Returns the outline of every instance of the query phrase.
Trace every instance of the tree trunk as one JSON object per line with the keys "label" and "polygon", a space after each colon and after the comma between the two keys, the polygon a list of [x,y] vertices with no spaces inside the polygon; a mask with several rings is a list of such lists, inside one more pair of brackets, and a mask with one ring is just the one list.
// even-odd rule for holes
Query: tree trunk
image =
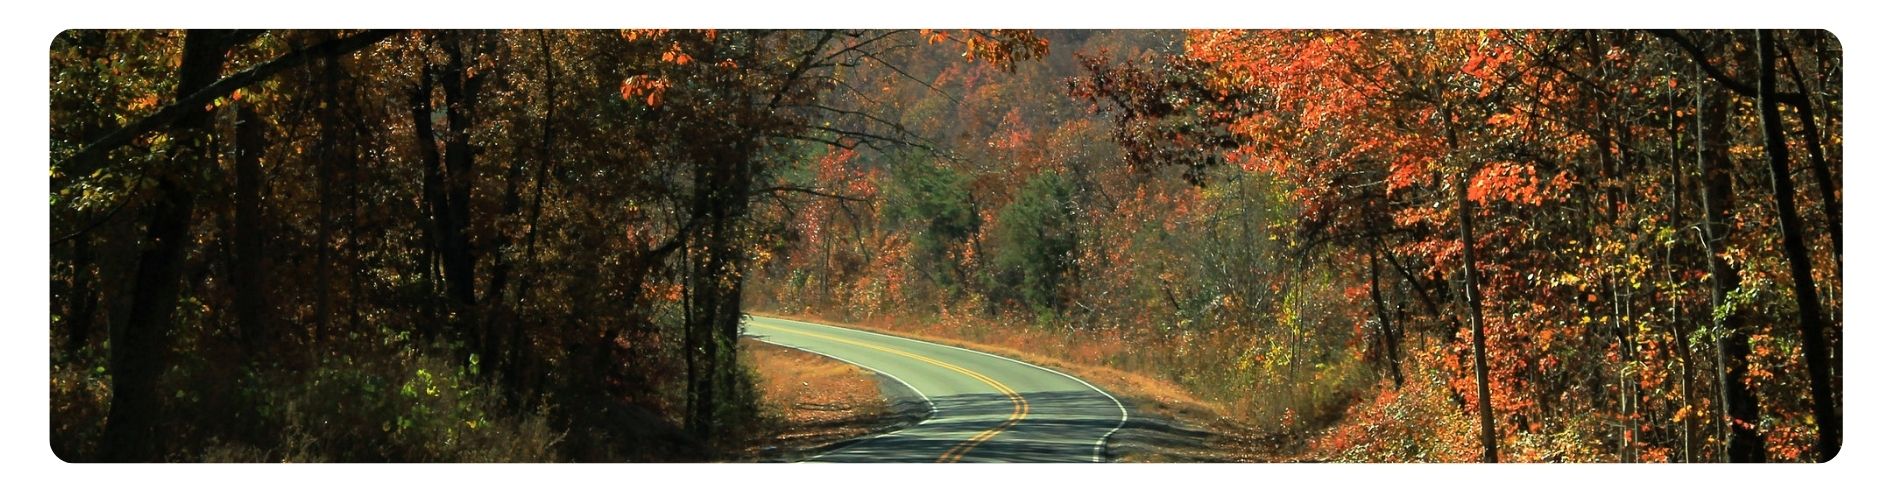
{"label": "tree trunk", "polygon": [[447,205],[444,190],[444,180],[437,140],[433,126],[433,111],[432,100],[434,69],[425,63],[420,69],[418,84],[410,97],[410,107],[422,172],[422,190],[425,212],[422,234],[427,253],[426,268],[430,299],[427,304],[430,309],[429,323],[422,326],[423,336],[431,339],[437,332],[437,324],[442,321],[439,311],[438,296],[441,292],[439,280],[443,277],[441,265],[446,247],[445,233]]}
{"label": "tree trunk", "polygon": [[1476,374],[1483,462],[1496,463],[1499,459],[1496,442],[1493,413],[1491,406],[1486,350],[1486,338],[1482,316],[1482,293],[1480,289],[1475,260],[1471,203],[1468,197],[1471,173],[1469,168],[1460,172],[1457,194],[1457,204],[1465,283],[1465,291],[1474,352],[1474,369]]}
{"label": "tree trunk", "polygon": [[[495,231],[486,250],[493,260],[487,288],[483,320],[485,333],[492,339],[486,345],[483,357],[498,371],[510,371],[511,361],[500,359],[501,350],[498,341],[501,334],[518,330],[509,321],[513,315],[507,311],[510,306],[506,292],[511,278],[513,259],[506,254],[512,243],[512,235],[503,229]],[[505,187],[499,217],[511,217],[520,213],[523,206],[522,189],[527,159],[516,158],[506,173]],[[547,116],[544,137],[549,141],[550,94],[548,85],[546,104]],[[540,161],[543,169],[546,154],[543,150],[548,143],[542,141]],[[515,342],[521,337],[513,334],[509,338]],[[493,375],[495,371],[489,371],[484,374]]]}
{"label": "tree trunk", "polygon": [[[1822,210],[1829,236],[1833,260],[1832,277],[1833,290],[1843,283],[1843,222],[1841,218],[1841,206],[1837,198],[1838,186],[1834,181],[1830,165],[1824,152],[1820,130],[1814,110],[1815,93],[1811,91],[1790,53],[1784,57],[1790,68],[1789,73],[1797,88],[1805,97],[1794,101],[1800,125],[1800,137],[1809,154],[1809,166],[1812,170],[1821,200]],[[1833,396],[1836,419],[1843,419],[1843,390],[1840,374],[1843,363],[1843,321],[1837,317],[1830,317],[1826,320],[1831,326],[1832,343],[1829,348],[1832,355],[1830,366],[1833,372],[1831,392]],[[1820,42],[1814,42],[1816,51]],[[1816,58],[1816,67],[1820,64]]]}
{"label": "tree trunk", "polygon": [[1802,224],[1795,201],[1795,192],[1789,169],[1787,149],[1777,101],[1774,96],[1775,76],[1774,40],[1770,30],[1760,30],[1756,33],[1759,56],[1759,71],[1758,98],[1772,181],[1775,207],[1779,215],[1779,227],[1792,274],[1803,347],[1802,353],[1808,368],[1814,402],[1814,417],[1818,430],[1821,461],[1829,460],[1837,454],[1841,442],[1840,425],[1833,401],[1822,305],[1811,276],[1811,266],[1802,232]]}
{"label": "tree trunk", "polygon": [[268,311],[264,285],[267,274],[264,270],[264,257],[267,253],[266,234],[263,230],[261,187],[262,183],[261,156],[265,149],[265,126],[251,105],[238,102],[236,130],[234,237],[235,259],[231,273],[234,295],[234,314],[245,345],[246,357],[252,357],[269,342]]}
{"label": "tree trunk", "polygon": [[93,260],[91,235],[81,235],[72,239],[72,254],[71,275],[67,297],[69,305],[65,317],[67,333],[65,349],[68,355],[75,355],[84,348],[92,330],[92,324],[98,301],[98,297],[95,287],[91,284]]}
{"label": "tree trunk", "polygon": [[[173,165],[162,166],[156,177],[155,195],[150,204],[149,223],[136,271],[129,320],[124,326],[114,326],[111,335],[112,398],[102,442],[102,460],[110,462],[159,461],[166,449],[164,435],[158,432],[162,410],[156,385],[168,357],[168,340],[180,289],[181,265],[191,239],[189,230],[195,203],[191,177],[215,166],[207,140],[212,121],[207,112],[193,110],[178,120],[175,129],[177,148],[172,152]],[[193,29],[186,34],[176,96],[181,99],[214,82],[220,74],[226,44],[223,33]]]}
{"label": "tree trunk", "polygon": [[1701,150],[1697,160],[1704,181],[1703,194],[1705,216],[1703,229],[1713,288],[1711,298],[1715,321],[1717,369],[1721,392],[1721,431],[1725,433],[1723,462],[1765,462],[1764,448],[1757,429],[1759,414],[1755,396],[1743,381],[1747,372],[1747,360],[1750,350],[1747,309],[1729,304],[1728,297],[1740,284],[1740,272],[1723,256],[1731,222],[1733,170],[1728,153],[1729,138],[1726,115],[1728,100],[1724,92],[1711,91],[1711,98],[1701,111]]}
{"label": "tree trunk", "polygon": [[[545,78],[543,85],[543,99],[545,114],[542,122],[539,155],[541,163],[534,185],[534,192],[526,224],[527,229],[524,262],[533,262],[537,257],[537,236],[542,209],[546,183],[554,163],[553,146],[555,141],[553,117],[556,112],[556,84],[558,77],[549,45],[543,30],[537,33],[539,41]],[[514,323],[508,359],[507,384],[517,390],[526,385],[524,361],[528,355],[526,348],[527,340],[525,326]],[[518,287],[519,295],[514,297],[512,312],[517,313],[519,299],[529,292],[532,281],[531,276],[522,276]]]}
{"label": "tree trunk", "polygon": [[320,112],[318,146],[314,159],[318,205],[315,219],[317,224],[316,247],[317,254],[315,278],[316,302],[314,315],[316,324],[314,338],[320,344],[330,337],[332,289],[331,281],[332,263],[332,199],[335,177],[333,170],[338,159],[340,119],[335,95],[339,76],[336,69],[337,60],[330,59],[323,62],[323,73],[319,86],[323,106]]}
{"label": "tree trunk", "polygon": [[1397,352],[1397,340],[1381,294],[1380,281],[1380,262],[1377,254],[1370,257],[1370,293],[1379,321],[1382,343],[1389,370],[1396,388],[1403,388],[1403,380]]}
{"label": "tree trunk", "polygon": [[693,320],[698,326],[693,329],[695,354],[699,359],[690,430],[697,437],[710,437],[719,430],[716,413],[720,395],[730,387],[724,373],[733,371],[731,353],[740,315],[740,249],[733,237],[737,232],[735,203],[746,201],[746,193],[735,189],[735,169],[719,169],[729,164],[710,164],[700,171],[696,205],[706,223],[697,230],[694,247],[702,251],[694,257]]}
{"label": "tree trunk", "polygon": [[470,197],[475,177],[473,173],[475,150],[470,141],[481,76],[466,77],[464,44],[461,32],[447,31],[443,45],[447,53],[447,63],[440,72],[440,80],[445,98],[448,127],[444,159],[444,177],[446,210],[443,227],[445,247],[443,256],[450,300],[452,324],[467,343],[473,354],[485,354],[488,337],[481,333],[475,310],[477,303],[474,281],[475,259],[469,231],[471,218]]}
{"label": "tree trunk", "polygon": [[717,413],[738,383],[736,344],[740,331],[744,259],[741,222],[746,213],[753,179],[751,168],[751,145],[735,144],[702,151],[702,163],[694,172],[693,208],[703,225],[692,230],[691,248],[701,251],[693,257],[694,282],[692,309],[698,343],[696,347],[702,361],[697,368],[698,382],[690,429],[697,437],[711,437],[722,430]]}
{"label": "tree trunk", "polygon": [[1839,279],[1842,272],[1843,224],[1840,217],[1841,209],[1837,196],[1837,189],[1823,147],[1820,129],[1813,111],[1813,101],[1815,94],[1811,91],[1793,60],[1791,53],[1785,53],[1784,57],[1790,68],[1787,72],[1802,97],[1791,102],[1795,109],[1800,124],[1799,135],[1809,157],[1808,166],[1813,171],[1821,201],[1821,207],[1833,253],[1835,282]]}
{"label": "tree trunk", "polygon": [[[1668,278],[1669,321],[1670,335],[1674,342],[1682,373],[1679,386],[1684,410],[1695,405],[1693,386],[1694,372],[1692,346],[1685,328],[1680,307],[1681,296],[1680,279],[1685,275],[1683,266],[1674,262],[1676,240],[1665,247],[1664,256],[1664,270]],[[1668,172],[1670,176],[1669,205],[1669,229],[1678,235],[1684,230],[1683,211],[1683,189],[1681,155],[1682,142],[1675,104],[1675,90],[1671,89],[1668,94],[1670,102],[1666,117],[1669,141]],[[1695,442],[1698,437],[1697,423],[1693,415],[1683,414],[1681,461],[1686,463],[1695,461],[1697,456]],[[1696,95],[1698,108],[1701,96],[1698,89]]]}

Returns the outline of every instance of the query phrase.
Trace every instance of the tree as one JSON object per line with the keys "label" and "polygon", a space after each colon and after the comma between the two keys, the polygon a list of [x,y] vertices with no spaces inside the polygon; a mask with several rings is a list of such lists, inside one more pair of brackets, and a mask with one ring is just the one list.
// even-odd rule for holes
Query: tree
{"label": "tree", "polygon": [[917,225],[910,252],[919,270],[938,287],[950,293],[975,286],[965,266],[970,258],[962,258],[957,247],[975,237],[981,230],[978,204],[973,202],[966,175],[954,169],[919,163],[894,166],[888,216],[891,220]]}
{"label": "tree", "polygon": [[[171,133],[176,145],[169,153],[171,164],[157,175],[149,223],[139,259],[129,322],[111,332],[112,401],[103,444],[105,462],[161,461],[165,441],[157,426],[163,419],[156,388],[157,380],[166,365],[169,339],[180,281],[180,265],[189,242],[188,236],[200,178],[215,163],[209,138],[210,113],[199,110],[182,115]],[[183,61],[179,69],[176,97],[182,99],[208,86],[220,75],[224,51],[230,47],[228,32],[192,31],[185,37]]]}
{"label": "tree", "polygon": [[746,447],[760,406],[738,342],[745,313],[765,309],[880,323],[1164,379],[1263,432],[1305,437],[1309,459],[1372,461],[1804,461],[1830,458],[1840,444],[1840,56],[1823,32],[1568,30],[1250,31],[767,30],[420,31],[68,31],[51,46],[53,449],[70,460],[197,460],[206,456],[358,461],[726,459]]}
{"label": "tree", "polygon": [[[1825,461],[1836,456],[1840,446],[1840,425],[1833,400],[1822,309],[1811,274],[1811,266],[1802,233],[1803,227],[1795,200],[1794,187],[1789,169],[1787,149],[1776,97],[1776,63],[1774,34],[1767,30],[1758,30],[1756,34],[1760,69],[1756,100],[1760,111],[1772,182],[1775,209],[1780,218],[1778,225],[1791,268],[1804,356],[1813,392],[1815,421],[1818,428],[1820,460]],[[1816,162],[1815,166],[1824,167],[1824,163]],[[1815,141],[1811,149],[1819,149]]]}
{"label": "tree", "polygon": [[1001,210],[994,228],[997,235],[993,264],[995,285],[990,289],[995,299],[1015,301],[1038,312],[1041,319],[1047,316],[1061,316],[1069,300],[1070,282],[1074,282],[1077,227],[1071,185],[1060,175],[1046,171],[1028,181],[1011,203]]}

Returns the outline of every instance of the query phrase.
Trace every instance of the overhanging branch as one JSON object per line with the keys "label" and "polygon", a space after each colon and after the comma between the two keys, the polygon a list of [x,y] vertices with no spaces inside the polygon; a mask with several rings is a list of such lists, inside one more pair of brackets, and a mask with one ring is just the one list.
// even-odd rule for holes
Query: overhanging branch
{"label": "overhanging branch", "polygon": [[77,163],[100,159],[111,151],[127,144],[139,136],[158,130],[189,114],[223,95],[318,57],[332,57],[356,51],[395,34],[397,30],[373,30],[299,49],[270,61],[233,74],[217,81],[190,95],[162,108],[157,112],[118,129],[88,144],[76,153],[58,162],[56,167],[65,168]]}

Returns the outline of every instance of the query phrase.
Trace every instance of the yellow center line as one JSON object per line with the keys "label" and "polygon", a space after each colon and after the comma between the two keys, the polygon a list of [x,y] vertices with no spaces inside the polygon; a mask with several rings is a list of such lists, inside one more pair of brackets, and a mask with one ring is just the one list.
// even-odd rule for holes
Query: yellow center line
{"label": "yellow center line", "polygon": [[995,437],[1001,432],[1015,425],[1029,414],[1029,404],[1023,396],[997,380],[977,372],[955,365],[924,356],[888,347],[788,328],[778,325],[771,325],[774,329],[811,337],[852,345],[902,356],[921,361],[965,375],[993,387],[1009,399],[1013,405],[1013,411],[1007,419],[999,425],[984,431],[956,445],[938,458],[937,462],[958,462],[975,447]]}

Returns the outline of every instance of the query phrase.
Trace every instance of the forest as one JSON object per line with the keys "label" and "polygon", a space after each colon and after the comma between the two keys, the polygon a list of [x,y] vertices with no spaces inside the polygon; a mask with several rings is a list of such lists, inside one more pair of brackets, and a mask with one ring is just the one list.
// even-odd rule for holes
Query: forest
{"label": "forest", "polygon": [[739,341],[749,313],[885,324],[893,330],[999,346],[1172,382],[1245,427],[1293,444],[1261,461],[1440,462],[1825,462],[1842,446],[1842,59],[1839,41],[1820,30],[622,30],[70,30],[50,44],[50,430],[52,451],[67,462],[256,462],[731,461],[768,418]]}

